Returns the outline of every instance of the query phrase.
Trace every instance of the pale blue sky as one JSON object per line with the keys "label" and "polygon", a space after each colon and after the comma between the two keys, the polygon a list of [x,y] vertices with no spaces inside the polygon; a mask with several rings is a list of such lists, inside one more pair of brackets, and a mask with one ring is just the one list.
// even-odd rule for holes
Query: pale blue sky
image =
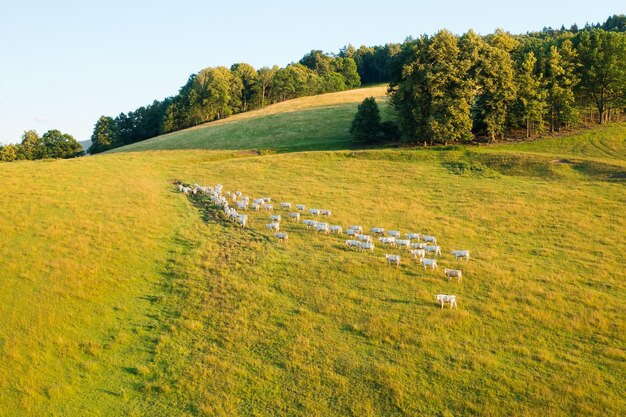
{"label": "pale blue sky", "polygon": [[514,1],[449,0],[445,1],[273,1],[214,2],[185,0],[171,1],[146,0],[68,1],[0,0],[0,142],[17,142],[24,130],[34,129],[42,133],[55,127],[82,140],[89,139],[94,124],[100,115],[116,115],[176,93],[189,75],[207,66],[230,65],[235,62],[247,62],[256,67],[287,64],[298,60],[313,48],[335,53],[347,43],[373,45],[403,41],[408,35],[431,34],[444,27],[460,34],[471,28],[484,35],[500,27],[515,34],[550,26],[556,27],[604,21],[609,15],[626,12],[624,0]]}

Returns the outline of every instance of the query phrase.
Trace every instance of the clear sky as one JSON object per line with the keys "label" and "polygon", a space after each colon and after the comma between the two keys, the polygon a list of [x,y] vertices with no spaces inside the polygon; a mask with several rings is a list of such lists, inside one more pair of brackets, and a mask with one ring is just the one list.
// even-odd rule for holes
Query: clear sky
{"label": "clear sky", "polygon": [[54,1],[0,0],[0,143],[17,142],[24,130],[35,129],[41,134],[55,128],[71,134],[78,140],[88,139],[99,115],[116,115],[176,93],[191,74],[205,67],[247,62],[256,67],[287,64],[298,60],[312,48],[334,53],[348,43],[358,46],[400,42],[410,35],[431,34],[444,27],[460,34],[471,28],[484,35],[498,28],[518,33],[576,23],[581,26],[588,22],[603,22],[609,15],[626,13],[624,0],[587,1],[583,0],[552,1],[548,0],[489,1],[485,0],[411,1],[270,0],[222,2],[182,0],[172,1],[150,0]]}

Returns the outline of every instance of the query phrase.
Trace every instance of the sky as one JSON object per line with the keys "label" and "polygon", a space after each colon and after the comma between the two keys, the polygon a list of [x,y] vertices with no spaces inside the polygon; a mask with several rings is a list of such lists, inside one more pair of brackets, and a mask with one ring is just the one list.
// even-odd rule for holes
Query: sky
{"label": "sky", "polygon": [[58,129],[80,140],[89,139],[96,121],[102,115],[114,116],[175,94],[191,74],[206,67],[246,62],[258,67],[293,63],[313,48],[335,53],[346,44],[370,46],[402,41],[409,36],[434,33],[444,28],[460,34],[471,28],[484,35],[499,27],[516,34],[550,26],[556,28],[591,22],[603,22],[609,15],[626,13],[625,1],[604,0],[596,3],[585,0],[552,1],[548,0],[498,1],[469,0],[425,1],[363,1],[316,0],[212,2],[208,1],[112,0],[50,1],[0,0],[0,143],[16,143],[25,130],[33,129],[42,134],[49,129]]}

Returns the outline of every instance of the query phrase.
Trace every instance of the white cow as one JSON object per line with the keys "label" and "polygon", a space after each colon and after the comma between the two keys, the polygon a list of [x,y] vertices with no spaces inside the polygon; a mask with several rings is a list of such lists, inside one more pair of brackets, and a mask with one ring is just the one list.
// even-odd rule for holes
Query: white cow
{"label": "white cow", "polygon": [[420,261],[424,268],[425,270],[429,265],[432,269],[432,270],[436,269],[438,267],[436,259],[427,259],[421,258]]}
{"label": "white cow", "polygon": [[361,242],[360,242],[357,240],[346,240],[345,242],[348,247],[351,248],[359,248]]}
{"label": "white cow", "polygon": [[457,278],[457,282],[461,282],[462,278],[462,271],[460,270],[444,269],[444,273],[447,277],[449,282],[451,278],[455,277]]}
{"label": "white cow", "polygon": [[242,228],[245,228],[247,224],[248,215],[239,215],[236,219],[237,223],[239,223]]}
{"label": "white cow", "polygon": [[361,226],[355,225],[351,225],[346,229],[350,230],[354,230],[357,232],[355,233],[362,234],[363,232],[363,227]]}
{"label": "white cow", "polygon": [[358,249],[361,251],[369,250],[373,253],[375,248],[374,244],[370,242],[360,242]]}
{"label": "white cow", "polygon": [[413,256],[416,259],[420,259],[420,260],[424,258],[426,253],[424,249],[413,249],[415,250],[410,250],[410,252]]}
{"label": "white cow", "polygon": [[327,234],[330,233],[329,225],[326,223],[319,222],[314,225],[314,227],[316,232],[323,232]]}
{"label": "white cow", "polygon": [[396,242],[396,241],[395,237],[378,237],[379,241],[384,245],[389,244],[392,246],[395,246]]}
{"label": "white cow", "polygon": [[319,216],[320,214],[320,209],[309,209],[309,213],[312,215],[316,215]]}
{"label": "white cow", "polygon": [[437,294],[436,297],[437,301],[439,301],[441,305],[442,310],[444,306],[444,303],[448,302],[450,305],[450,310],[454,307],[458,309],[457,303],[456,300],[456,296],[454,295]]}
{"label": "white cow", "polygon": [[266,228],[270,229],[268,230],[279,232],[280,230],[280,224],[278,223],[273,222],[271,223],[266,224]]}
{"label": "white cow", "polygon": [[307,210],[306,209],[306,205],[302,204],[297,204],[296,206],[296,210],[301,211]]}
{"label": "white cow", "polygon": [[432,236],[424,236],[426,235],[422,236],[422,240],[427,243],[432,243],[435,245],[437,244],[437,240],[436,237]]}
{"label": "white cow", "polygon": [[320,212],[321,215],[328,217],[330,217],[332,213],[330,210],[321,209]]}
{"label": "white cow", "polygon": [[331,232],[339,234],[342,234],[343,232],[343,228],[339,225],[331,225],[330,230],[331,228]]}
{"label": "white cow", "polygon": [[420,237],[421,237],[420,233],[409,233],[405,234],[406,239],[415,240],[419,241]]}
{"label": "white cow", "polygon": [[282,219],[281,215],[270,215],[270,220],[273,222],[280,222]]}
{"label": "white cow", "polygon": [[468,250],[454,250],[451,252],[456,259],[463,258],[465,258],[468,262],[470,258],[470,251]]}
{"label": "white cow", "polygon": [[400,231],[396,230],[388,230],[387,233],[390,236],[397,238],[401,237],[401,235]]}
{"label": "white cow", "polygon": [[370,229],[373,234],[379,234],[384,235],[385,229],[383,228],[378,227],[374,227]]}
{"label": "white cow", "polygon": [[399,268],[401,261],[401,259],[399,255],[395,255],[385,254],[385,257],[387,261],[387,264],[390,265],[395,264],[397,268],[398,266]]}
{"label": "white cow", "polygon": [[399,247],[403,247],[407,249],[407,251],[410,247],[411,242],[410,239],[396,239],[396,245]]}
{"label": "white cow", "polygon": [[317,222],[317,221],[309,219],[304,219],[303,222],[307,228],[312,228]]}
{"label": "white cow", "polygon": [[300,219],[300,213],[298,212],[290,212],[289,214],[289,218],[290,216],[292,222],[298,222]]}
{"label": "white cow", "polygon": [[288,240],[288,234],[285,232],[279,232],[274,235],[279,241],[280,242],[284,242]]}
{"label": "white cow", "polygon": [[428,245],[425,243],[412,243],[411,246],[414,249],[423,249]]}
{"label": "white cow", "polygon": [[287,202],[281,202],[280,204],[281,208],[285,209],[286,210],[291,209],[291,203]]}
{"label": "white cow", "polygon": [[367,235],[360,234],[356,234],[357,239],[358,239],[363,242],[373,242],[373,240],[371,236]]}
{"label": "white cow", "polygon": [[350,236],[356,236],[358,234],[357,231],[358,230],[352,229],[347,229],[346,232],[347,235]]}
{"label": "white cow", "polygon": [[434,253],[436,257],[436,255],[442,255],[440,246],[426,246],[424,249],[429,253]]}
{"label": "white cow", "polygon": [[263,205],[263,208],[267,211],[273,211],[273,205],[268,203],[267,203]]}

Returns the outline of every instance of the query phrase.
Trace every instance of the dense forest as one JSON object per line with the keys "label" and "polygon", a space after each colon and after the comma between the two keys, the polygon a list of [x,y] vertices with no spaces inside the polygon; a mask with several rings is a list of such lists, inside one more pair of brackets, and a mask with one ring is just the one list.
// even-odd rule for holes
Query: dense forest
{"label": "dense forest", "polygon": [[443,30],[434,35],[407,40],[402,46],[396,66],[391,69],[389,93],[403,140],[413,143],[440,143],[472,141],[478,137],[485,137],[492,141],[504,137],[511,132],[523,132],[527,138],[548,131],[554,132],[589,123],[603,124],[620,118],[626,104],[626,35],[623,31],[626,18],[622,16],[613,16],[601,27],[589,26],[580,31],[576,28],[555,30],[547,29],[541,32],[515,36],[499,30],[486,36],[480,36],[471,31],[459,36]]}

